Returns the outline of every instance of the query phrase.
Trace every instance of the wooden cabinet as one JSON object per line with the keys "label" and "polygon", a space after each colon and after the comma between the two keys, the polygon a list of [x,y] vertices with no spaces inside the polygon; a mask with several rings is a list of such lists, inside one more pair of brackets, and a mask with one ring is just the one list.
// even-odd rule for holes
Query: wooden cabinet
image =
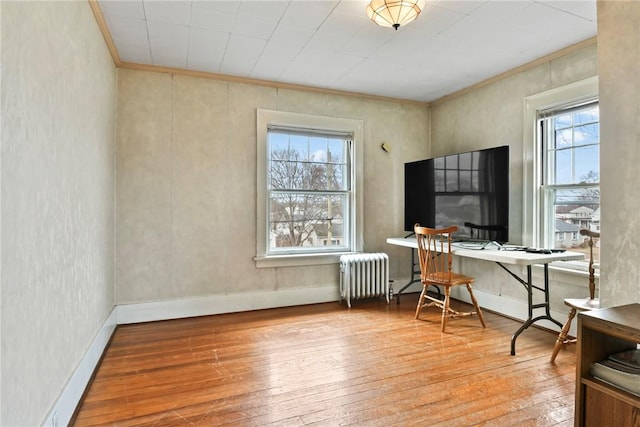
{"label": "wooden cabinet", "polygon": [[636,348],[640,342],[640,303],[621,306],[578,314],[578,338],[576,376],[575,426],[632,426],[636,427],[640,426],[640,397],[610,385],[591,376],[590,371],[591,364],[605,359],[611,354]]}

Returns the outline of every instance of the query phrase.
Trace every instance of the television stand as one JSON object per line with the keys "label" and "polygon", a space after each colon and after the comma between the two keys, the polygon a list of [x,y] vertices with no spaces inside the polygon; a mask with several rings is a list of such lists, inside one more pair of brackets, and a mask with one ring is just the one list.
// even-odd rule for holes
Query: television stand
{"label": "television stand", "polygon": [[494,245],[498,247],[498,250],[504,250],[504,246],[500,243],[494,240],[495,241],[491,241],[488,243]]}

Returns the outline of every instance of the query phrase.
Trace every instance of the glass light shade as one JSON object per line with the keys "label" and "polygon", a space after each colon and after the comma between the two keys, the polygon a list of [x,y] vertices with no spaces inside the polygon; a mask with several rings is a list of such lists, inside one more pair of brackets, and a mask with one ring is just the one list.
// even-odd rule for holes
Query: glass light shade
{"label": "glass light shade", "polygon": [[370,19],[378,25],[386,27],[392,27],[396,29],[411,22],[417,18],[425,6],[426,0],[372,0],[367,7],[367,14]]}

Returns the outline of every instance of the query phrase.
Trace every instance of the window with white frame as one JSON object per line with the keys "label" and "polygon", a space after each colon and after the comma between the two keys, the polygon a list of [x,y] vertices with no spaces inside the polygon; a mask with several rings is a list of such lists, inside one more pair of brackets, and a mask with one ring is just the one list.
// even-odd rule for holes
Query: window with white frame
{"label": "window with white frame", "polygon": [[[593,98],[569,103],[538,111],[538,131],[541,181],[538,192],[541,214],[540,240],[541,246],[588,252],[588,245],[577,232],[583,228],[599,232],[600,226],[599,118],[598,100]],[[596,241],[594,255],[598,263],[599,245]]]}
{"label": "window with white frame", "polygon": [[335,261],[341,253],[357,251],[359,247],[356,237],[361,226],[359,196],[360,176],[362,168],[358,166],[362,129],[362,121],[265,110],[258,110],[258,188],[257,261],[259,266],[325,263]]}
{"label": "window with white frame", "polygon": [[[598,77],[596,76],[529,96],[524,99],[523,134],[523,192],[522,243],[527,246],[544,247],[560,247],[587,253],[588,248],[578,230],[583,227],[598,231],[600,226],[599,172],[599,132]],[[553,263],[566,269],[586,270],[586,261]],[[599,242],[595,243],[594,254],[598,260]]]}
{"label": "window with white frame", "polygon": [[276,125],[270,125],[267,132],[268,180],[268,220],[269,236],[268,253],[315,252],[350,250],[350,231],[351,222],[349,214],[351,202],[350,152],[352,143],[352,134],[296,128],[286,128]]}

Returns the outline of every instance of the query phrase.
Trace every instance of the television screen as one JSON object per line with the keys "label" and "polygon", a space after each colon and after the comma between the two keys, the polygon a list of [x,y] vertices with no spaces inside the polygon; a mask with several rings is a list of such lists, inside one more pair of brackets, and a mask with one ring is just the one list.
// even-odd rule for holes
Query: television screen
{"label": "television screen", "polygon": [[466,239],[482,237],[473,233],[469,224],[473,224],[493,230],[501,230],[492,235],[491,241],[508,242],[509,192],[509,146],[493,148],[455,154],[407,163],[405,165],[405,231],[413,231],[414,224],[435,228],[441,228],[456,225],[460,228],[455,238]]}

